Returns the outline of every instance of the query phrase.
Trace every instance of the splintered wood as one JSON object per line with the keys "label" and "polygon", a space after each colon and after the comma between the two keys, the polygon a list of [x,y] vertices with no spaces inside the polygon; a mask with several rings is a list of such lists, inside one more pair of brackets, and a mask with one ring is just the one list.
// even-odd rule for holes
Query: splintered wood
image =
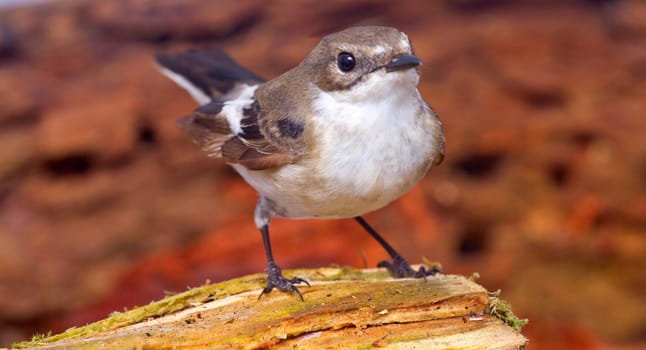
{"label": "splintered wood", "polygon": [[391,279],[384,271],[377,269],[358,270],[328,268],[322,269],[287,271],[286,276],[301,276],[311,281],[311,287],[300,286],[305,302],[296,295],[275,291],[258,299],[263,283],[263,275],[254,275],[216,284],[204,286],[170,297],[173,301],[160,300],[144,307],[113,315],[109,318],[87,326],[73,329],[61,334],[16,345],[20,347],[46,349],[54,348],[77,349],[111,348],[146,349],[230,348],[257,349],[270,347],[278,349],[313,348],[482,349],[521,349],[528,341],[522,335],[490,312],[492,299],[484,288],[461,276],[445,275],[429,277],[426,281],[413,279]]}

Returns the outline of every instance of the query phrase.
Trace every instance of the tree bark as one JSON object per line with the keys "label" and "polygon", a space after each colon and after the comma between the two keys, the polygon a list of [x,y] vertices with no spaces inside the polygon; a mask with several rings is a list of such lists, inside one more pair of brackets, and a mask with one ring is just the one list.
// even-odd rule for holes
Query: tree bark
{"label": "tree bark", "polygon": [[123,313],[115,313],[103,320],[53,336],[35,337],[32,341],[13,345],[20,348],[111,349],[191,349],[204,347],[216,349],[303,348],[351,348],[500,349],[521,349],[528,341],[517,330],[523,322],[515,318],[506,304],[474,282],[461,276],[451,275],[430,276],[426,281],[419,279],[391,279],[383,269],[320,268],[315,269],[284,271],[286,277],[297,276],[307,279],[312,285],[299,287],[304,297],[304,302],[297,295],[275,291],[258,298],[265,281],[264,274],[251,275],[219,283],[202,286]]}

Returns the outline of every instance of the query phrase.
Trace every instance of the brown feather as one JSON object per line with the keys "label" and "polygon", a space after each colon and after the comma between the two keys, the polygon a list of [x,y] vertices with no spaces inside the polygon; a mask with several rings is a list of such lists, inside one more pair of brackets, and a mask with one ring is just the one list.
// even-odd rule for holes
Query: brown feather
{"label": "brown feather", "polygon": [[[275,109],[271,108],[269,113],[265,108],[274,107],[273,102],[262,98],[265,96],[256,94],[254,103],[243,109],[244,116],[241,122],[242,133],[237,135],[236,140],[229,140],[223,147],[224,158],[231,163],[238,163],[252,170],[266,169],[292,163],[305,153],[304,126],[302,122],[284,118],[276,118]],[[258,90],[264,90],[267,86],[261,85]],[[241,149],[244,145],[248,149],[242,153]]]}
{"label": "brown feather", "polygon": [[226,118],[219,114],[223,104],[216,102],[212,102],[197,109],[189,116],[178,120],[177,124],[182,129],[211,157],[221,157],[221,147],[224,142],[233,136],[232,132]]}
{"label": "brown feather", "polygon": [[258,149],[251,147],[247,144],[237,137],[233,137],[225,142],[222,146],[222,156],[228,163],[235,164],[240,164],[251,170],[260,170],[275,167],[293,162],[297,159],[292,155],[284,153],[281,153],[274,147],[268,144],[265,145],[265,152],[269,147],[274,152],[268,153],[262,152]]}
{"label": "brown feather", "polygon": [[233,137],[224,142],[221,148],[222,152],[222,158],[226,161],[230,163],[237,163],[249,148],[239,137]]}

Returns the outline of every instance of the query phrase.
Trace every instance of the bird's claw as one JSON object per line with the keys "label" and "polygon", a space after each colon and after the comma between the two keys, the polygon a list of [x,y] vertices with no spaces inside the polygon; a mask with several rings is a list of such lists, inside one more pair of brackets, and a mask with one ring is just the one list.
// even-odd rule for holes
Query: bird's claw
{"label": "bird's claw", "polygon": [[378,267],[382,267],[387,269],[393,277],[398,278],[412,277],[415,278],[423,278],[425,281],[427,276],[432,276],[438,273],[442,273],[441,269],[437,267],[433,267],[427,270],[425,266],[420,266],[418,270],[413,269],[410,265],[406,259],[399,255],[395,255],[392,262],[386,261],[381,261],[378,265]]}
{"label": "bird's claw", "polygon": [[272,262],[270,262],[267,267],[268,278],[267,283],[265,287],[262,291],[258,298],[265,294],[271,292],[275,288],[283,292],[294,292],[298,294],[302,301],[305,301],[301,293],[295,284],[304,283],[308,286],[310,286],[309,282],[304,279],[297,277],[290,279],[284,277],[280,268]]}

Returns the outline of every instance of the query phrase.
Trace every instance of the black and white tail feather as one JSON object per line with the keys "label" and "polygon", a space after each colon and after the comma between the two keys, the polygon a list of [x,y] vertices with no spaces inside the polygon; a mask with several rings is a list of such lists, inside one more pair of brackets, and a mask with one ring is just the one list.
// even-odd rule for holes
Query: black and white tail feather
{"label": "black and white tail feather", "polygon": [[155,56],[156,61],[162,73],[188,91],[195,100],[202,106],[212,101],[222,101],[235,99],[245,87],[257,85],[266,81],[252,72],[242,67],[223,51],[215,48],[205,48],[203,49],[191,49],[187,51],[172,54],[166,53],[160,53]]}

